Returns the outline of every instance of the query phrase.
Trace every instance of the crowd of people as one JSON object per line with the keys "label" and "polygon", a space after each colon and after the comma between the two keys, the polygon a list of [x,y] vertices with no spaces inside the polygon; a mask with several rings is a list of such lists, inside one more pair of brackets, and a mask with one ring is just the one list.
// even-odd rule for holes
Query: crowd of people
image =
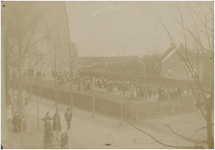
{"label": "crowd of people", "polygon": [[70,72],[69,71],[65,71],[61,72],[61,71],[58,72],[52,71],[52,77],[55,78],[55,76],[59,87],[63,86],[64,83],[66,83],[70,82]]}
{"label": "crowd of people", "polygon": [[92,89],[96,91],[99,89],[104,90],[108,93],[116,93],[120,94],[120,93],[124,96],[129,99],[133,99],[146,100],[152,97],[156,97],[157,94],[158,96],[158,100],[161,101],[172,99],[172,98],[180,96],[183,90],[177,86],[175,87],[170,88],[167,86],[158,88],[157,90],[150,85],[152,84],[142,84],[136,81],[128,80],[118,80],[109,78],[99,77],[94,77],[82,76],[82,77],[75,79],[79,81],[75,82],[78,84],[78,90],[92,90]]}
{"label": "crowd of people", "polygon": [[[46,113],[45,117],[42,118],[42,121],[44,121],[44,126],[45,130],[44,135],[44,139],[43,144],[45,149],[59,148],[63,149],[67,149],[69,148],[68,143],[68,138],[67,131],[70,130],[71,127],[72,113],[70,109],[71,108],[68,108],[64,115],[65,120],[67,124],[67,130],[62,130],[61,139],[59,142],[58,138],[55,138],[53,132],[51,131],[61,131],[61,123],[60,116],[58,112],[58,110],[57,109],[55,113],[52,118],[49,116],[49,112]],[[53,121],[52,125],[51,126],[51,121]]]}
{"label": "crowd of people", "polygon": [[159,94],[158,101],[165,101],[170,100],[177,97],[181,97],[181,93],[183,92],[182,88],[181,88],[177,86],[173,88],[169,88],[168,86],[165,87],[161,86],[158,90],[158,96]]}
{"label": "crowd of people", "polygon": [[[176,97],[179,97],[183,91],[180,87],[176,86],[176,87],[161,86],[160,88],[156,89],[151,86],[151,84],[142,84],[137,81],[127,80],[119,80],[108,77],[108,78],[103,77],[81,76],[79,77],[73,77],[72,80],[73,84],[77,85],[78,90],[92,90],[92,89],[96,91],[100,90],[104,90],[108,93],[113,94],[113,93],[117,94],[121,94],[125,97],[129,99],[133,99],[146,100],[152,97],[156,97],[157,94],[158,96],[158,101],[163,101],[172,99]],[[58,85],[61,86],[65,83],[71,82],[70,81],[70,73],[65,71],[62,74],[61,71],[55,74],[57,77]]]}
{"label": "crowd of people", "polygon": [[84,77],[79,78],[78,85],[78,90],[91,90],[93,87],[96,91],[99,89],[103,89],[108,93],[116,93],[120,94],[120,93],[124,96],[125,96],[129,99],[146,99],[150,97],[155,96],[155,90],[152,89],[150,84],[146,85],[145,86],[140,84],[135,81],[126,80],[120,81],[122,80],[115,80],[110,78],[98,77],[93,77],[93,78],[86,76],[82,76]]}

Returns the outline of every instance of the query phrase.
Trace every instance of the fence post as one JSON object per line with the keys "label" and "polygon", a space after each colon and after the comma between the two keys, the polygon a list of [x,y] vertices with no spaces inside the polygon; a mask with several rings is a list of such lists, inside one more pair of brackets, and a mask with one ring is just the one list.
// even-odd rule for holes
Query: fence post
{"label": "fence post", "polygon": [[142,117],[140,118],[143,118],[143,108],[145,107],[141,107],[142,113]]}
{"label": "fence post", "polygon": [[163,114],[163,108],[162,110],[163,106],[162,108],[162,103],[161,101],[160,105],[161,117]]}
{"label": "fence post", "polygon": [[175,113],[174,108],[174,101],[172,104],[172,113],[174,114]]}
{"label": "fence post", "polygon": [[150,113],[149,112],[149,106],[147,104],[147,116],[148,118]]}
{"label": "fence post", "polygon": [[93,92],[92,101],[92,118],[94,118],[94,94]]}
{"label": "fence post", "polygon": [[136,107],[136,121],[138,121],[138,107]]}

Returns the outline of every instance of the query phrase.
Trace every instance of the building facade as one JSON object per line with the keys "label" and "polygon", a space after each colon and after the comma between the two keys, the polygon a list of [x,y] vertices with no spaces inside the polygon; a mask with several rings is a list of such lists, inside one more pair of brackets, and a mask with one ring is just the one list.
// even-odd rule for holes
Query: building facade
{"label": "building facade", "polygon": [[52,71],[62,72],[67,71],[65,72],[71,71],[71,67],[74,75],[76,73],[77,57],[77,50],[76,45],[72,42],[70,40],[70,34],[69,23],[66,9],[65,2],[41,2],[43,6],[41,7],[46,10],[45,13],[45,23],[46,29],[48,32],[46,40],[45,38],[46,45],[47,43],[46,49],[46,53],[44,56],[44,61],[42,61],[44,65],[44,71],[46,71],[46,74],[50,76]]}
{"label": "building facade", "polygon": [[[17,37],[12,34],[14,33],[8,33],[7,37],[8,49],[11,49],[11,60],[14,59],[17,63],[20,59],[13,56],[18,55],[20,48],[22,57],[21,64],[23,74],[31,74],[36,75],[37,72],[41,72],[43,74],[48,77],[52,77],[52,71],[62,72],[65,71],[69,72],[72,68],[74,74],[76,73],[75,69],[77,64],[77,49],[75,44],[70,41],[70,36],[69,23],[66,9],[65,2],[46,1],[42,1],[38,2],[37,1],[33,2],[7,2],[9,7],[10,5],[12,10],[7,9],[8,12],[4,12],[5,21],[6,23],[7,19],[6,14],[10,13],[14,21],[13,25],[11,22],[10,30],[21,31],[17,33]],[[16,62],[9,66],[11,71],[17,71]],[[17,39],[22,43],[18,44],[11,48],[10,47]],[[5,24],[4,28],[8,27]],[[19,21],[23,19],[23,22]],[[23,39],[19,38],[23,36]]]}
{"label": "building facade", "polygon": [[128,63],[129,62],[138,62],[139,59],[138,56],[106,56],[96,57],[91,56],[87,57],[78,57],[78,64],[79,70],[89,70],[89,69],[97,71],[107,71],[107,69],[113,66],[117,66]]}
{"label": "building facade", "polygon": [[201,54],[197,54],[190,51],[186,49],[183,45],[184,44],[180,44],[179,48],[175,48],[172,44],[170,47],[160,58],[159,62],[157,66],[158,70],[160,71],[160,75],[165,78],[169,78],[179,80],[187,80],[194,81],[195,75],[199,76],[200,81],[207,82],[206,79],[209,77],[213,77],[213,70],[209,69],[208,64],[207,66],[208,61],[210,61],[208,56],[204,56]]}

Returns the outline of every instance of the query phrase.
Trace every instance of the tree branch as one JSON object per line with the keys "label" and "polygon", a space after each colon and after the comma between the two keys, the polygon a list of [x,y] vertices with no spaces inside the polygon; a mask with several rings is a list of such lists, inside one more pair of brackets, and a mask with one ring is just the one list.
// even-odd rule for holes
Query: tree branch
{"label": "tree branch", "polygon": [[188,141],[199,144],[204,143],[206,143],[206,141],[195,141],[191,139],[177,133],[173,130],[172,131],[172,127],[171,129],[167,124],[165,124],[171,131],[172,132],[178,136],[183,138]]}
{"label": "tree branch", "polygon": [[[204,47],[203,48],[203,44],[202,46],[200,42],[199,44],[199,41],[190,30],[186,23],[184,22],[183,21],[184,25],[180,23],[173,13],[168,9],[169,10],[171,14],[180,26],[189,33],[192,37],[197,43],[198,45],[206,51],[210,53],[213,53],[211,51]],[[159,18],[161,21],[160,17]]]}
{"label": "tree branch", "polygon": [[164,40],[161,38],[152,36],[145,34],[147,36],[158,39],[162,41],[170,44],[171,42]]}
{"label": "tree branch", "polygon": [[155,138],[150,134],[140,129],[129,122],[123,118],[120,118],[130,125],[139,131],[147,135],[157,142],[158,143],[164,146],[175,148],[184,149],[194,149],[192,148],[196,149],[195,148],[203,149],[203,147],[202,146],[198,146],[198,145],[192,147],[186,146],[175,146],[167,144],[161,142]]}

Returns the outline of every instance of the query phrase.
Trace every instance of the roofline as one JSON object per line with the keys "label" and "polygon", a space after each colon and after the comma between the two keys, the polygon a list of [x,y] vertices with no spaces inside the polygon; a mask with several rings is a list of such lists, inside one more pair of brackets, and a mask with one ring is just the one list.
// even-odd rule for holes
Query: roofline
{"label": "roofline", "polygon": [[169,52],[170,53],[176,48],[174,47],[170,47],[159,59],[158,63],[162,61],[164,60],[162,59],[165,59],[168,54],[169,56]]}

